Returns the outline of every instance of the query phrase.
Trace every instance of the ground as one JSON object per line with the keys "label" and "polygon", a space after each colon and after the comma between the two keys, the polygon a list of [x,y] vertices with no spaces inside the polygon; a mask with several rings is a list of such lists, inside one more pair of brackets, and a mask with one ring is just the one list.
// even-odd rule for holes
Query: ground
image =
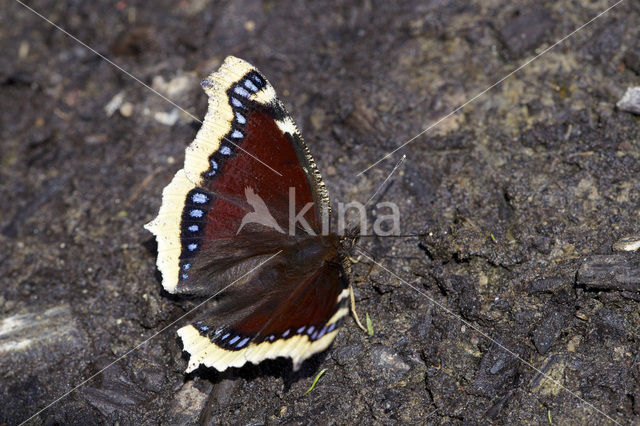
{"label": "ground", "polygon": [[[544,51],[615,3],[602,1],[508,2],[503,0],[378,2],[276,2],[187,0],[178,2],[27,2],[30,6],[198,118],[206,112],[206,97],[198,83],[230,53],[252,62],[269,78],[298,123],[326,181],[333,203],[368,199],[405,153],[407,157],[372,202],[391,201],[400,206],[403,233],[419,237],[361,239],[360,244],[382,267],[363,256],[351,271],[359,314],[372,318],[373,337],[348,320],[331,347],[293,372],[289,361],[277,360],[226,372],[200,371],[185,376],[186,360],[175,332],[189,317],[169,327],[196,303],[163,292],[155,266],[155,247],[151,235],[141,227],[158,213],[161,191],[182,164],[184,151],[200,124],[13,0],[4,1],[0,18],[0,405],[0,424],[17,424],[35,415],[28,424],[286,423],[443,424],[481,423],[630,424],[640,423],[640,269],[638,253],[628,249],[640,236],[640,117],[615,107],[627,88],[640,85],[639,3],[626,0],[549,51]],[[459,110],[365,173],[357,174],[461,105]],[[311,393],[305,394],[318,372],[326,370]]]}

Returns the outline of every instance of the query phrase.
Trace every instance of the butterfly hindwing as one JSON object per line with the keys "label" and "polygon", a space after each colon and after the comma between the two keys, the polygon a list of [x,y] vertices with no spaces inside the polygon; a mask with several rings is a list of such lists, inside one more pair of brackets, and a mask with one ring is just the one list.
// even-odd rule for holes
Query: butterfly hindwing
{"label": "butterfly hindwing", "polygon": [[[348,293],[346,279],[340,266],[320,259],[308,259],[306,264],[292,265],[293,251],[305,250],[299,246],[292,246],[251,279],[238,286],[233,286],[220,297],[217,305],[191,325],[181,328],[178,332],[182,339],[185,349],[190,355],[188,372],[194,370],[201,364],[221,371],[229,367],[239,367],[247,361],[257,363],[264,359],[286,356],[292,358],[296,369],[304,359],[325,349],[332,342],[343,317],[348,313]],[[306,241],[309,249],[320,242]]]}

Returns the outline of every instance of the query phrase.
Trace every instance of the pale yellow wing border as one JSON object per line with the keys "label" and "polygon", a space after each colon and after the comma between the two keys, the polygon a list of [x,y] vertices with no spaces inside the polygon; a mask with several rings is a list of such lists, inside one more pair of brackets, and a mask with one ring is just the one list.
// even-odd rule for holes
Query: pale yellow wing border
{"label": "pale yellow wing border", "polygon": [[[264,360],[285,357],[292,359],[294,370],[298,370],[303,361],[315,354],[321,352],[330,346],[338,332],[340,320],[349,313],[349,307],[340,307],[325,325],[326,333],[320,338],[312,341],[309,336],[305,334],[294,335],[286,339],[277,339],[273,341],[265,341],[258,343],[252,343],[240,350],[230,350],[224,349],[212,343],[207,336],[203,336],[192,324],[178,329],[178,334],[181,338],[184,346],[184,350],[190,354],[190,358],[186,372],[191,372],[195,370],[201,365],[214,368],[219,371],[223,371],[230,367],[240,367],[248,362],[257,364]],[[340,294],[337,301],[338,304],[349,297],[349,290],[345,289]]]}

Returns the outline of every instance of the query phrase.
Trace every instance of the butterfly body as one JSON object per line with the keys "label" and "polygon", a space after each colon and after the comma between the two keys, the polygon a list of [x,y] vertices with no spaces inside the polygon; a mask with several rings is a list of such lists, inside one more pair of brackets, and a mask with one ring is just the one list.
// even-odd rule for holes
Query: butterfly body
{"label": "butterfly body", "polygon": [[209,97],[209,108],[203,124],[195,139],[186,149],[184,166],[163,191],[163,200],[158,216],[146,226],[158,240],[158,267],[163,277],[163,286],[168,292],[201,296],[217,296],[214,304],[205,311],[195,323],[181,328],[178,333],[190,357],[187,371],[193,371],[201,365],[222,370],[281,356],[291,358],[295,369],[308,357],[327,348],[334,339],[341,321],[348,312],[348,282],[344,268],[348,239],[325,232],[323,225],[330,213],[328,195],[314,161],[299,132],[266,78],[247,62],[229,56],[219,70],[204,81],[203,86]]}

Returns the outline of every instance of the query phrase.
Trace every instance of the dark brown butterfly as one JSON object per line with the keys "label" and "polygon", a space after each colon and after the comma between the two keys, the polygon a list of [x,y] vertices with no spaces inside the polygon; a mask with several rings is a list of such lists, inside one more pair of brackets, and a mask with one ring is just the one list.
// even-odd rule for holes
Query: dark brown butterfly
{"label": "dark brown butterfly", "polygon": [[162,274],[164,288],[171,293],[210,296],[221,292],[214,306],[202,314],[198,321],[177,331],[190,358],[187,373],[203,365],[219,370],[278,357],[290,357],[296,370],[305,359],[327,348],[335,337],[342,319],[348,314],[349,287],[345,272],[345,239],[325,231],[330,209],[328,194],[315,164],[296,126],[264,76],[248,63],[235,57],[227,57],[220,69],[202,82],[209,99],[209,107],[203,125],[186,151],[184,168],[178,171],[164,192],[158,217],[144,227],[156,235],[158,243],[157,265]]}

